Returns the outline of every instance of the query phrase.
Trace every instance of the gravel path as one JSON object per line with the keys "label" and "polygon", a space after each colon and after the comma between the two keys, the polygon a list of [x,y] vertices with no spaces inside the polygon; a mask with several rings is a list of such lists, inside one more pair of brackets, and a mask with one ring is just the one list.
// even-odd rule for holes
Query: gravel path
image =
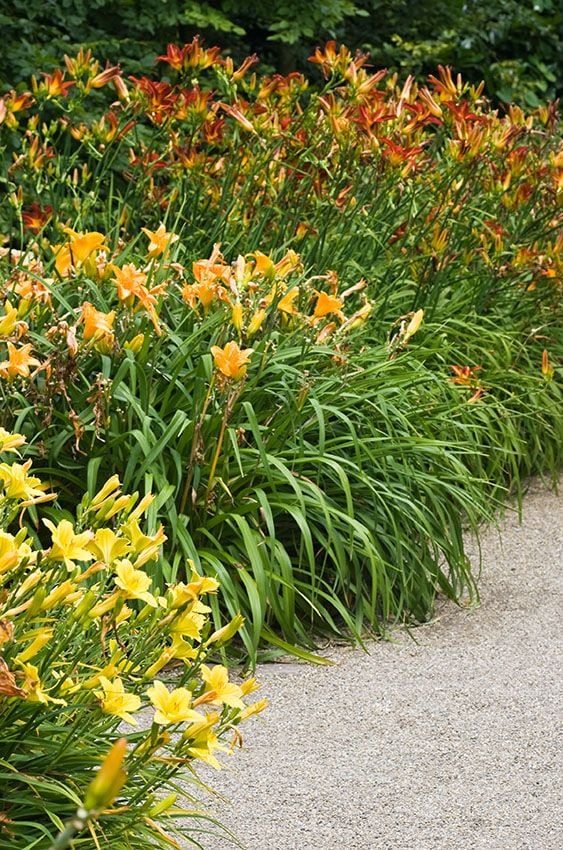
{"label": "gravel path", "polygon": [[[213,803],[213,812],[240,837],[247,850],[559,850],[563,847],[562,788],[561,635],[559,601],[563,547],[563,500],[536,484],[525,499],[523,525],[513,513],[502,522],[501,537],[491,528],[483,539],[484,566],[480,607],[462,609],[444,604],[433,622],[412,632],[416,642],[403,632],[395,634],[392,642],[371,643],[368,654],[348,648],[331,649],[334,667],[322,668],[291,663],[262,665],[257,674],[272,705],[263,716],[246,724],[245,748],[227,761],[224,771],[205,777],[227,799]],[[218,841],[206,843],[206,850],[225,850],[232,845]]]}

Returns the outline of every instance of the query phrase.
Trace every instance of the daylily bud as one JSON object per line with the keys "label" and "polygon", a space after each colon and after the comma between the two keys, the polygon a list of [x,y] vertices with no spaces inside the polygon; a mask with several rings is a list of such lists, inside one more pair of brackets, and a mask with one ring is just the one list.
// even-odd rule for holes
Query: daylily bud
{"label": "daylily bud", "polygon": [[168,796],[159,802],[152,808],[149,811],[149,817],[153,818],[160,815],[166,811],[174,805],[177,799],[177,793],[173,793]]}
{"label": "daylily bud", "polygon": [[233,304],[232,308],[231,319],[233,325],[236,330],[240,333],[242,329],[243,319],[242,305],[238,301]]}
{"label": "daylily bud", "polygon": [[146,336],[142,333],[140,333],[124,344],[124,349],[129,350],[135,354],[139,352],[143,345]]}
{"label": "daylily bud", "polygon": [[84,803],[85,809],[89,812],[102,810],[111,804],[123,786],[127,778],[127,773],[122,766],[126,752],[127,742],[126,738],[120,738],[113,746],[107,755],[87,790]]}
{"label": "daylily bud", "polygon": [[247,332],[248,336],[254,335],[261,327],[265,318],[266,314],[266,309],[258,309],[252,317],[248,327]]}
{"label": "daylily bud", "polygon": [[223,643],[233,637],[240,629],[244,623],[244,618],[241,614],[237,614],[228,624],[213,633],[206,642],[206,646],[213,643]]}
{"label": "daylily bud", "polygon": [[95,495],[92,499],[90,506],[94,508],[100,507],[101,503],[105,501],[110,495],[116,495],[116,491],[120,488],[121,484],[118,475],[114,475],[110,478],[109,478],[103,486]]}
{"label": "daylily bud", "polygon": [[418,330],[422,322],[424,315],[424,310],[420,309],[414,313],[406,329],[404,337],[404,342],[407,342]]}

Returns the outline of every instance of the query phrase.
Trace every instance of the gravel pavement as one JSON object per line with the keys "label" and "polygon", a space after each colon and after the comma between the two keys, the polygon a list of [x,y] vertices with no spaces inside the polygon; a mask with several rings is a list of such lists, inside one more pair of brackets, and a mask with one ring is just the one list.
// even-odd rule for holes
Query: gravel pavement
{"label": "gravel pavement", "polygon": [[[204,777],[227,799],[211,801],[211,810],[237,834],[247,850],[561,850],[563,846],[562,787],[562,719],[560,599],[563,552],[563,499],[535,483],[524,500],[523,526],[513,512],[501,523],[501,535],[491,527],[483,537],[483,570],[480,607],[461,608],[442,603],[434,620],[408,634],[397,631],[389,642],[370,643],[369,654],[347,647],[332,647],[327,654],[337,663],[329,668],[289,663],[260,665],[257,675],[272,705],[264,715],[245,724],[243,750],[226,760],[225,770]],[[226,850],[234,845],[216,839],[205,844],[206,850]]]}

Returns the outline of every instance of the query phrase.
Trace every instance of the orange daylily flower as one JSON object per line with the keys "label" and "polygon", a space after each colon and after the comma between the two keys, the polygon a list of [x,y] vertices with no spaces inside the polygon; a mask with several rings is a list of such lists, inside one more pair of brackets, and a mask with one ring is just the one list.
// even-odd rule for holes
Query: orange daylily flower
{"label": "orange daylily flower", "polygon": [[113,345],[114,335],[112,328],[115,318],[115,310],[108,313],[96,310],[90,302],[85,302],[82,306],[82,319],[84,323],[84,339],[93,341],[94,347],[98,350],[106,353],[110,351]]}
{"label": "orange daylily flower", "polygon": [[454,375],[450,380],[454,384],[473,387],[476,379],[476,372],[480,370],[480,366],[471,367],[467,366],[452,365],[451,369]]}
{"label": "orange daylily flower", "polygon": [[96,232],[77,233],[69,228],[65,228],[65,232],[71,237],[68,243],[52,247],[56,255],[55,268],[61,277],[67,276],[73,268],[77,269],[85,263],[91,256],[96,251],[102,248],[106,238],[103,234]]}
{"label": "orange daylily flower", "polygon": [[217,255],[215,250],[210,259],[204,259],[193,262],[192,267],[193,274],[197,282],[206,284],[219,282],[228,283],[231,276],[231,267],[225,263],[216,261]]}
{"label": "orange daylily flower", "polygon": [[120,301],[126,302],[136,296],[142,288],[146,288],[147,274],[141,270],[137,269],[133,263],[129,263],[120,268],[112,265],[114,276],[113,280],[116,284],[117,288],[117,294]]}
{"label": "orange daylily flower", "polygon": [[290,250],[275,264],[271,257],[259,251],[254,252],[253,256],[255,261],[254,268],[254,274],[270,278],[275,276],[283,278],[288,276],[290,273],[298,268],[300,264],[300,256],[294,250]]}
{"label": "orange daylily flower", "polygon": [[8,353],[8,360],[0,362],[0,377],[12,380],[18,376],[27,378],[30,374],[30,366],[41,366],[40,361],[30,354],[32,347],[31,343],[22,346],[18,348],[12,343],[7,341]]}
{"label": "orange daylily flower", "polygon": [[201,282],[203,283],[185,284],[182,288],[181,292],[183,300],[194,309],[198,300],[201,304],[206,312],[214,299],[217,298],[222,301],[229,301],[227,292],[223,287],[214,282]]}
{"label": "orange daylily flower", "polygon": [[225,377],[237,380],[243,378],[247,370],[247,365],[250,361],[250,356],[253,352],[253,349],[241,349],[236,342],[232,341],[226,344],[224,348],[216,346],[211,346],[211,351],[217,368]]}
{"label": "orange daylily flower", "polygon": [[35,234],[39,233],[52,216],[53,212],[53,207],[47,204],[43,209],[38,203],[34,202],[22,212],[22,221],[26,229]]}
{"label": "orange daylily flower", "polygon": [[225,302],[229,300],[227,292],[224,285],[230,282],[232,275],[232,270],[230,266],[224,263],[217,243],[209,259],[196,260],[192,264],[192,271],[196,282],[192,284],[185,284],[182,289],[182,298],[194,309],[198,300],[206,311],[216,297]]}
{"label": "orange daylily flower", "polygon": [[340,315],[342,315],[341,311],[344,304],[343,300],[337,296],[331,295],[321,291],[315,291],[317,299],[313,315],[313,319],[319,319],[333,313]]}
{"label": "orange daylily flower", "polygon": [[161,294],[165,287],[164,283],[149,290],[146,285],[148,274],[136,268],[132,262],[120,268],[112,265],[114,276],[113,280],[116,284],[118,297],[121,301],[130,305],[136,297],[148,314],[158,335],[162,333],[155,308],[156,296]]}
{"label": "orange daylily flower", "polygon": [[178,235],[166,231],[164,224],[162,222],[155,232],[143,227],[142,232],[148,237],[149,241],[148,256],[151,258],[159,256],[165,253],[168,248],[179,239]]}
{"label": "orange daylily flower", "polygon": [[46,304],[51,304],[51,298],[49,289],[40,281],[25,274],[22,274],[14,287],[14,291],[19,295],[22,301],[35,302]]}
{"label": "orange daylily flower", "polygon": [[478,366],[473,367],[467,366],[451,365],[451,369],[454,375],[451,379],[452,383],[458,385],[465,386],[469,389],[474,390],[474,394],[466,401],[469,403],[473,403],[479,399],[483,394],[485,390],[478,378],[476,374],[482,367]]}
{"label": "orange daylily flower", "polygon": [[255,260],[254,274],[267,277],[273,277],[275,273],[275,265],[272,259],[267,255],[257,250],[253,255]]}
{"label": "orange daylily flower", "polygon": [[299,295],[299,291],[298,287],[293,287],[278,301],[277,308],[279,311],[287,315],[295,315],[298,311],[294,303],[293,303]]}
{"label": "orange daylily flower", "polygon": [[38,83],[34,76],[32,79],[32,88],[35,94],[44,94],[49,98],[55,98],[59,96],[66,97],[70,88],[76,84],[75,80],[65,80],[64,73],[60,69],[56,69],[52,74],[42,73],[43,81]]}

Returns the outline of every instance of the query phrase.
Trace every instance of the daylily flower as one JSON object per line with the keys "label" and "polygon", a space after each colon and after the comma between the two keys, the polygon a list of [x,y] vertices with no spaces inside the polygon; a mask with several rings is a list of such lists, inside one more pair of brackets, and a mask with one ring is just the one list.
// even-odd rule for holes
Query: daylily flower
{"label": "daylily flower", "polygon": [[151,578],[141,570],[135,568],[128,559],[124,559],[116,564],[116,573],[115,584],[119,587],[126,599],[138,599],[143,601],[151,607],[157,607],[157,603],[155,597],[150,593],[148,589],[151,585]]}
{"label": "daylily flower", "polygon": [[228,294],[225,288],[219,284],[214,280],[210,280],[189,284],[184,284],[181,291],[183,300],[193,309],[198,301],[200,302],[206,312],[215,298],[224,301],[228,301]]}
{"label": "daylily flower", "polygon": [[243,324],[243,311],[241,303],[237,300],[232,306],[231,317],[231,321],[236,331],[241,332]]}
{"label": "daylily flower", "polygon": [[14,659],[16,663],[24,663],[32,659],[49,641],[53,634],[53,629],[49,628],[40,628],[31,634],[32,640],[28,647],[17,655],[15,659]]}
{"label": "daylily flower", "polygon": [[210,612],[210,608],[197,601],[190,606],[189,610],[183,612],[174,620],[170,627],[171,634],[176,635],[194,640],[199,640],[201,635],[201,631],[206,621],[206,615]]}
{"label": "daylily flower", "polygon": [[247,331],[247,335],[251,336],[258,332],[262,325],[266,316],[266,310],[260,307],[254,314],[251,319],[248,326]]}
{"label": "daylily flower", "polygon": [[153,685],[147,690],[147,694],[156,711],[154,717],[154,722],[160,725],[170,725],[187,721],[196,722],[201,719],[201,715],[196,711],[192,709],[192,693],[184,687],[176,688],[170,692],[161,681],[156,680]]}
{"label": "daylily flower", "polygon": [[222,348],[215,346],[210,347],[217,368],[225,377],[237,380],[243,378],[247,370],[247,365],[250,361],[250,356],[253,352],[253,349],[241,349],[236,342],[231,341]]}
{"label": "daylily flower", "polygon": [[548,351],[545,348],[542,353],[542,364],[541,368],[542,374],[547,380],[553,379],[554,371],[554,367],[550,364]]}
{"label": "daylily flower", "polygon": [[48,98],[55,98],[61,96],[66,97],[70,88],[76,84],[76,81],[72,80],[65,81],[64,76],[64,72],[58,68],[51,74],[42,72],[43,82],[37,83],[36,77],[32,77],[32,88],[35,94],[44,94]]}
{"label": "daylily flower", "polygon": [[148,314],[158,335],[162,333],[155,308],[157,301],[156,296],[161,294],[165,287],[164,283],[149,290],[146,285],[147,281],[147,274],[136,268],[132,262],[120,268],[113,265],[114,281],[117,287],[118,299],[131,306],[136,297]]}
{"label": "daylily flower", "polygon": [[56,254],[55,267],[61,277],[68,276],[73,268],[77,270],[97,251],[103,246],[106,237],[102,234],[98,232],[94,232],[78,233],[69,228],[65,228],[65,233],[71,237],[69,241],[63,245],[53,246],[53,250]]}
{"label": "daylily flower", "polygon": [[74,569],[76,561],[84,562],[93,560],[93,555],[86,547],[93,538],[93,532],[87,531],[75,534],[73,524],[65,519],[60,521],[57,526],[49,519],[43,518],[43,522],[51,532],[52,540],[52,545],[48,555],[55,560],[62,560],[69,571]]}
{"label": "daylily flower", "polygon": [[163,223],[161,223],[155,232],[143,227],[142,232],[148,237],[149,241],[148,256],[151,258],[159,256],[165,253],[168,248],[179,239],[178,235],[167,232]]}
{"label": "daylily flower", "polygon": [[27,441],[24,436],[20,434],[8,432],[4,428],[0,427],[0,452],[12,452],[18,454],[17,449]]}
{"label": "daylily flower", "polygon": [[214,643],[223,644],[232,638],[240,629],[244,623],[244,618],[241,614],[237,614],[231,621],[211,634],[205,643],[208,646]]}
{"label": "daylily flower", "polygon": [[22,221],[26,229],[35,234],[39,233],[52,216],[53,212],[53,206],[47,205],[43,208],[36,202],[31,204],[27,209],[22,212]]}
{"label": "daylily flower", "polygon": [[16,327],[17,323],[18,310],[11,306],[10,302],[6,300],[4,307],[4,316],[0,316],[0,335],[5,336],[12,334]]}
{"label": "daylily flower", "polygon": [[226,705],[237,708],[244,708],[244,704],[241,698],[243,694],[241,687],[233,683],[230,683],[228,679],[228,671],[223,665],[217,665],[211,669],[203,664],[201,670],[202,677],[205,683],[205,692],[195,703],[196,705],[206,703],[214,705]]}
{"label": "daylily flower", "polygon": [[114,339],[114,334],[112,328],[115,318],[115,311],[105,313],[94,308],[91,303],[86,301],[82,306],[82,319],[84,323],[84,339],[92,342],[95,348],[100,351],[106,353],[112,350]]}
{"label": "daylily flower", "polygon": [[94,693],[100,700],[102,711],[106,714],[118,717],[124,721],[132,725],[137,725],[137,721],[132,716],[130,712],[137,711],[141,705],[141,700],[139,696],[125,692],[123,681],[119,678],[114,679],[113,682],[108,679],[104,676],[100,675],[98,680],[102,690]]}
{"label": "daylily flower", "polygon": [[403,342],[407,342],[418,330],[423,320],[424,314],[424,309],[420,309],[414,312],[404,333]]}
{"label": "daylily flower", "polygon": [[27,504],[34,504],[40,502],[51,500],[55,498],[55,494],[47,494],[43,491],[48,487],[40,479],[34,476],[28,476],[28,471],[31,467],[33,461],[29,460],[22,464],[14,463],[10,465],[4,463],[0,464],[0,481],[3,481],[4,492],[7,498],[20,500]]}
{"label": "daylily flower", "polygon": [[293,287],[277,302],[277,309],[281,312],[287,315],[296,315],[298,311],[294,303],[294,301],[299,297],[299,291],[298,287]]}
{"label": "daylily flower", "polygon": [[154,535],[147,535],[142,532],[136,518],[130,518],[122,527],[123,532],[129,541],[131,550],[137,555],[135,562],[138,567],[150,560],[156,559],[161,547],[167,539],[162,524]]}
{"label": "daylily flower", "polygon": [[213,730],[213,726],[218,722],[220,716],[218,712],[210,712],[204,716],[200,715],[198,721],[191,724],[185,729],[181,739],[189,742],[188,755],[201,760],[209,764],[218,770],[222,767],[213,753],[217,751],[227,751],[227,748],[219,742],[217,736]]}
{"label": "daylily flower", "polygon": [[[15,538],[10,534],[0,530],[0,575],[4,572],[10,570],[17,565],[21,557],[21,552],[19,547],[17,546]],[[2,642],[0,639],[0,646]]]}
{"label": "daylily flower", "polygon": [[313,319],[320,319],[332,313],[342,316],[342,308],[344,304],[343,300],[337,296],[331,295],[321,291],[315,291],[317,299],[313,315]]}
{"label": "daylily flower", "polygon": [[105,564],[110,565],[116,560],[127,554],[130,550],[130,543],[126,538],[118,536],[111,528],[100,528],[95,533],[94,537],[89,542],[88,547],[94,556],[104,562]]}
{"label": "daylily flower", "polygon": [[18,376],[26,378],[30,376],[30,366],[41,366],[39,360],[31,355],[32,344],[29,343],[18,348],[8,340],[7,344],[8,350],[8,360],[0,362],[0,376],[9,380],[12,380]]}

